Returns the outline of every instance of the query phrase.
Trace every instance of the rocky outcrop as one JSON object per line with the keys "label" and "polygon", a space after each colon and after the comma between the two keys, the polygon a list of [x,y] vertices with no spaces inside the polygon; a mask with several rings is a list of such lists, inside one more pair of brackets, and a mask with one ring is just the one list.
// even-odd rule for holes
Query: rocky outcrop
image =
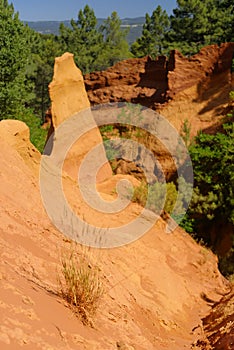
{"label": "rocky outcrop", "polygon": [[5,142],[8,146],[17,151],[27,165],[33,172],[34,174],[38,174],[40,159],[41,161],[41,154],[34,146],[30,141],[30,132],[28,126],[24,122],[17,120],[7,120],[9,119],[0,121],[0,136],[1,140]]}
{"label": "rocky outcrop", "polygon": [[71,116],[80,111],[89,108],[90,104],[86,93],[83,81],[83,77],[81,72],[76,66],[73,59],[73,55],[69,53],[65,53],[64,55],[55,59],[54,72],[53,81],[50,83],[49,88],[50,96],[52,104],[52,119],[54,127],[57,128],[60,124]]}
{"label": "rocky outcrop", "polygon": [[124,101],[141,104],[150,107],[157,101],[157,103],[162,103],[166,101],[166,96],[168,88],[167,70],[168,62],[165,56],[161,56],[154,60],[149,57],[145,57],[141,59],[130,59],[119,62],[114,66],[104,71],[91,73],[84,76],[86,90],[91,104],[96,104],[112,102],[120,102]]}
{"label": "rocky outcrop", "polygon": [[[212,311],[208,316],[203,319],[203,325],[204,335],[203,339],[198,340],[196,344],[197,349],[208,350],[214,349],[217,350],[232,350],[234,347],[234,293],[234,289],[228,294],[229,295],[224,296],[220,302],[214,304]],[[212,300],[207,300],[207,301],[212,303]]]}
{"label": "rocky outcrop", "polygon": [[[191,349],[190,345],[198,339],[197,335],[192,334],[191,330],[199,324],[201,317],[209,311],[206,302],[199,296],[203,291],[210,299],[219,300],[220,294],[226,291],[226,284],[217,268],[217,258],[209,251],[205,251],[187,234],[178,228],[171,234],[165,233],[165,223],[160,219],[144,237],[130,244],[114,249],[95,249],[74,244],[65,236],[56,230],[50,221],[43,207],[39,185],[38,176],[34,176],[18,152],[5,141],[0,130],[0,257],[0,349],[35,349],[98,350],[123,348],[149,350],[172,350]],[[61,275],[63,256],[70,257],[72,252],[89,261],[89,269],[95,269],[103,284],[104,293],[99,305],[96,316],[91,318],[95,328],[84,326],[62,297],[58,280]],[[77,209],[77,215],[91,221],[97,227],[121,226],[135,219],[140,208],[132,202],[123,212],[115,213],[110,223],[110,215],[99,214],[80,204],[80,198],[76,196],[76,184],[66,176],[65,181],[67,198],[70,206]],[[103,188],[115,199],[115,183],[106,183]]]}
{"label": "rocky outcrop", "polygon": [[220,46],[216,45],[212,45],[202,48],[198,54],[187,58],[177,51],[173,50],[169,58],[168,67],[168,97],[172,98],[181,91],[196,85],[200,91],[203,85],[204,90],[206,87],[206,81],[214,75],[218,75],[225,72],[223,84],[224,83],[231,80],[231,64],[234,52],[234,43],[225,43]]}
{"label": "rocky outcrop", "polygon": [[[85,85],[91,105],[113,102],[125,102],[138,103],[157,111],[173,124],[180,134],[185,119],[191,126],[190,135],[191,139],[200,129],[206,129],[214,125],[219,125],[221,117],[226,115],[226,106],[231,88],[231,64],[234,51],[234,43],[226,43],[219,45],[212,45],[205,47],[196,55],[189,57],[185,57],[176,50],[171,51],[169,59],[161,55],[154,60],[149,57],[138,59],[131,59],[120,62],[105,71],[89,73],[84,76]],[[143,144],[153,152],[162,166],[167,179],[171,179],[174,175],[176,169],[169,153],[164,151],[151,137],[145,136]],[[141,174],[133,164],[126,164],[122,161],[116,165],[116,172],[132,174],[140,178]]]}
{"label": "rocky outcrop", "polygon": [[[73,55],[68,52],[63,55],[55,59],[54,73],[53,80],[49,86],[49,90],[51,101],[51,109],[52,123],[49,131],[48,138],[54,132],[46,148],[45,152],[53,155],[55,143],[58,145],[56,153],[59,153],[59,147],[69,147],[69,151],[66,157],[63,168],[72,178],[76,179],[79,166],[90,150],[99,144],[102,144],[102,138],[93,118],[91,113],[89,101],[85,89],[82,73],[76,66],[74,62]],[[97,177],[97,181],[102,181],[112,175],[111,167],[107,161],[103,146],[102,150],[99,154],[100,158],[105,164],[98,173]],[[88,132],[77,136],[74,134],[78,124],[78,129],[85,128],[85,122],[94,128]],[[62,131],[59,127],[73,115],[78,115],[70,124],[67,124]],[[91,163],[90,172],[94,171],[95,165]],[[67,146],[67,142],[71,142],[71,146]],[[64,138],[64,145],[61,139]],[[86,115],[82,115],[81,111]],[[71,141],[73,138],[74,142]]]}
{"label": "rocky outcrop", "polygon": [[169,59],[161,55],[154,60],[149,57],[145,57],[140,59],[131,59],[120,62],[105,71],[91,73],[84,76],[85,85],[91,104],[97,104],[111,102],[120,102],[125,101],[135,103],[139,103],[156,110],[160,105],[174,98],[176,94],[195,85],[200,90],[212,75],[226,74],[221,78],[229,82],[231,73],[230,68],[234,50],[234,43],[225,43],[220,45],[212,45],[205,47],[196,55],[189,57],[185,57],[176,50],[171,51]]}
{"label": "rocky outcrop", "polygon": [[[29,142],[29,131],[24,123],[17,121],[0,121],[0,220],[1,224],[0,247],[0,349],[19,349],[24,346],[29,348],[78,350],[97,349],[141,349],[174,350],[189,349],[201,336],[194,331],[201,329],[201,318],[210,311],[210,300],[218,301],[230,287],[219,272],[217,266],[217,258],[208,250],[198,245],[189,235],[179,228],[169,235],[166,231],[166,223],[160,218],[155,224],[141,239],[116,249],[94,249],[74,244],[52,225],[43,207],[38,177],[32,170],[32,164],[37,163],[40,155]],[[99,305],[96,316],[92,318],[94,328],[84,326],[68,306],[60,292],[61,285],[58,281],[63,269],[61,258],[65,256],[70,257],[72,252],[88,260],[90,272],[95,268],[105,291]],[[98,228],[103,227],[109,228],[123,226],[134,220],[142,209],[136,203],[131,203],[123,210],[111,215],[98,212],[86,205],[77,194],[77,185],[66,175],[63,179],[66,197],[70,206],[78,215]],[[56,146],[59,126],[56,122],[63,119],[63,112],[76,113],[76,107],[67,105],[69,91],[76,87],[75,80],[78,74],[75,68],[69,82],[52,85],[52,90],[55,125],[55,133],[54,146]],[[116,197],[116,182],[120,177],[112,178],[101,184],[106,199],[114,201]],[[216,330],[232,331],[233,312],[224,329],[221,322]],[[67,55],[56,62],[68,70],[70,59]],[[55,198],[49,187],[52,204],[56,207]],[[59,95],[62,101],[59,109],[55,108]],[[215,323],[219,321],[219,314],[217,314]],[[228,344],[233,345],[232,337]],[[87,234],[85,229],[81,234]],[[66,212],[60,215],[65,217]]]}

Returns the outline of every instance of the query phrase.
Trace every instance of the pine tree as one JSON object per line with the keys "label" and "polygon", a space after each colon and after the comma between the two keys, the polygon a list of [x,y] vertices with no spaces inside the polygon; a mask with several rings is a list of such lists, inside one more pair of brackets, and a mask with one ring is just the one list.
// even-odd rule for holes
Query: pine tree
{"label": "pine tree", "polygon": [[193,231],[206,242],[210,244],[210,236],[211,228],[216,226],[221,223],[231,224],[234,229],[234,201],[233,199],[234,187],[234,129],[233,118],[234,114],[230,114],[228,122],[223,125],[223,131],[212,135],[201,133],[196,137],[196,143],[191,146],[189,150],[193,166],[194,176],[194,192],[187,215],[190,221],[193,220]]}
{"label": "pine tree", "polygon": [[[234,4],[232,0],[215,0],[212,2],[216,11],[213,10],[213,15],[210,20],[211,32],[211,41],[214,40],[218,43],[226,42],[230,42],[234,41],[234,32],[233,28],[234,18]],[[212,35],[213,33],[213,37],[212,39]]]}
{"label": "pine tree", "polygon": [[142,57],[147,55],[151,55],[153,57],[163,54],[168,54],[168,45],[166,39],[166,35],[170,27],[170,23],[169,18],[165,10],[162,10],[161,6],[159,6],[153,11],[152,15],[146,14],[145,18],[145,22],[143,26],[142,36],[136,40],[136,42],[132,44],[131,50],[133,54],[137,57]]}
{"label": "pine tree", "polygon": [[102,26],[101,24],[100,30],[103,34],[105,43],[104,48],[104,53],[103,58],[106,65],[110,66],[114,64],[118,61],[128,58],[131,56],[129,49],[128,43],[126,37],[129,31],[128,29],[124,30],[121,29],[121,20],[115,10],[104,22]]}
{"label": "pine tree", "polygon": [[168,41],[171,43],[169,47],[179,49],[184,55],[190,55],[199,51],[203,46],[233,40],[233,23],[234,19],[233,14],[233,9],[234,5],[230,1],[220,0],[177,0],[177,8],[173,10],[173,14],[170,18],[171,22],[171,29],[168,35]]}
{"label": "pine tree", "polygon": [[45,113],[50,105],[50,100],[48,90],[48,86],[51,81],[53,77],[54,61],[56,57],[60,56],[63,52],[61,45],[58,41],[57,37],[52,34],[45,35],[45,34],[42,35],[31,30],[31,40],[30,44],[31,50],[31,56],[30,63],[27,69],[27,78],[33,83],[35,94],[34,92],[34,97],[30,104],[36,116],[40,118],[41,122],[44,122]]}
{"label": "pine tree", "polygon": [[18,13],[14,13],[14,8],[12,4],[9,5],[7,0],[0,0],[0,119],[11,118],[16,118],[23,113],[26,102],[27,104],[32,96],[29,94],[29,87],[26,83],[26,70],[30,53],[29,43],[30,39],[28,30],[19,19]]}
{"label": "pine tree", "polygon": [[83,10],[79,10],[77,22],[73,18],[71,21],[71,28],[66,27],[61,23],[60,30],[60,40],[64,50],[68,51],[74,54],[75,61],[78,67],[82,70],[83,74],[99,68],[100,62],[98,59],[102,52],[104,45],[103,38],[102,34],[98,31],[97,26],[97,20],[94,11],[87,4]]}

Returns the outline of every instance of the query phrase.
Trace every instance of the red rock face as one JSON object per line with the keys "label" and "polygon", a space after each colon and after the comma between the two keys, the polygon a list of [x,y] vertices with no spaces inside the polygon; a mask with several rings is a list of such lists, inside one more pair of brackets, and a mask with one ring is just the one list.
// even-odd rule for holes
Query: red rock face
{"label": "red rock face", "polygon": [[[228,100],[228,94],[230,90],[231,64],[234,51],[234,43],[225,43],[220,46],[214,45],[205,47],[197,54],[189,58],[185,57],[176,50],[171,51],[169,59],[164,56],[160,56],[153,60],[149,56],[138,59],[130,59],[122,61],[111,67],[105,71],[91,73],[84,76],[85,87],[88,95],[89,100],[92,105],[113,102],[125,102],[138,103],[149,108],[156,110],[170,121],[177,129],[180,132],[183,120],[188,119],[192,126],[194,136],[198,130],[208,127],[203,121],[209,120],[210,116],[200,116],[205,111],[209,109],[222,108],[219,101],[217,105],[207,106],[207,101],[212,101],[216,102],[216,94],[222,91],[222,95]],[[176,170],[171,159],[170,155],[149,137],[144,137],[144,145],[151,150],[157,157],[164,171],[167,180],[171,179],[174,175]],[[116,172],[131,174],[135,173],[134,165],[120,163]],[[211,124],[214,123],[215,118],[211,117]],[[185,100],[180,100],[183,94],[185,95]],[[211,93],[208,97],[206,92]],[[216,114],[221,115],[219,110]],[[192,105],[196,100],[196,105]],[[216,88],[215,92],[211,89]],[[226,87],[225,93],[224,86]]]}
{"label": "red rock face", "polygon": [[234,305],[234,289],[228,295],[224,296],[220,302],[214,305],[213,309],[209,315],[203,319],[204,339],[200,339],[197,343],[198,348],[205,350],[213,349],[218,350],[234,350],[234,315],[233,311]]}
{"label": "red rock face", "polygon": [[[211,45],[203,48],[195,56],[185,57],[176,50],[171,51],[169,59],[161,55],[154,60],[149,57],[138,59],[131,59],[120,62],[105,71],[91,73],[84,76],[85,85],[91,105],[113,102],[125,102],[137,103],[157,111],[163,116],[181,133],[184,121],[188,121],[191,126],[191,140],[200,129],[212,133],[219,128],[223,117],[230,111],[229,92],[233,89],[231,81],[231,65],[234,52],[234,43],[224,43],[220,45]],[[145,136],[143,142],[146,147],[151,150],[162,166],[167,181],[175,180],[176,169],[169,152],[167,152],[149,136]],[[219,254],[225,254],[231,245],[230,234],[227,225],[223,229],[222,223],[213,228],[210,234],[213,245],[219,249]],[[141,174],[135,166],[120,160],[116,166],[116,173],[131,174],[141,179]]]}
{"label": "red rock face", "polygon": [[161,103],[165,102],[168,88],[167,73],[168,62],[166,57],[160,55],[156,60],[152,60],[150,57],[146,57],[139,59],[131,59],[122,61],[111,67],[105,71],[91,73],[84,76],[86,90],[91,104],[96,104],[112,102],[120,102],[124,101],[138,103],[151,107],[154,102]]}
{"label": "red rock face", "polygon": [[225,43],[220,46],[216,45],[212,45],[205,47],[197,54],[189,58],[185,57],[176,50],[171,51],[169,59],[164,56],[160,56],[153,60],[149,57],[145,57],[140,59],[131,59],[120,62],[105,71],[91,73],[84,76],[86,90],[91,104],[98,104],[112,102],[120,102],[125,101],[135,103],[140,103],[150,108],[157,109],[158,106],[174,98],[177,93],[195,85],[199,88],[201,84],[213,75],[226,72],[226,80],[230,79],[230,71],[231,63],[234,52],[234,43]]}
{"label": "red rock face", "polygon": [[172,51],[169,59],[168,70],[168,74],[169,88],[168,95],[173,98],[175,94],[188,88],[192,86],[197,85],[204,82],[208,77],[225,72],[227,73],[227,78],[230,74],[231,61],[233,57],[234,51],[234,43],[225,43],[220,46],[214,45],[207,46],[201,49],[199,53],[189,58],[185,57],[176,50]]}

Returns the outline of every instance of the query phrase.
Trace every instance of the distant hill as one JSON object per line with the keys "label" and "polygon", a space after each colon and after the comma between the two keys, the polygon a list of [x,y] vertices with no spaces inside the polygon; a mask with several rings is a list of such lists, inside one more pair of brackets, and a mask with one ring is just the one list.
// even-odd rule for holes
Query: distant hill
{"label": "distant hill", "polygon": [[[62,22],[65,26],[71,27],[70,26],[70,20],[66,20],[64,21],[25,21],[29,26],[31,28],[40,33],[45,34],[51,34],[58,35],[59,33],[59,27]],[[145,17],[139,17],[135,18],[125,18],[120,21],[122,21],[122,25],[121,26],[123,29],[129,27],[129,33],[127,37],[129,44],[132,44],[141,34],[143,25],[145,21]],[[103,18],[99,18],[97,19],[98,23],[98,27],[99,26],[103,23],[104,19]]]}

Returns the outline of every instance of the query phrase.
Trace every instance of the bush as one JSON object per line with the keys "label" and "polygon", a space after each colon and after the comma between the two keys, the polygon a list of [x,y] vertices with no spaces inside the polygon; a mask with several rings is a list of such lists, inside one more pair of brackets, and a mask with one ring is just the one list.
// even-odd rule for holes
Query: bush
{"label": "bush", "polygon": [[[219,222],[229,222],[234,224],[234,203],[233,199],[234,187],[234,179],[233,175],[234,165],[234,141],[233,143],[234,131],[233,120],[223,125],[223,132],[219,132],[214,135],[210,135],[201,133],[196,137],[196,143],[190,147],[190,154],[192,161],[194,173],[194,178],[195,186],[191,203],[187,217],[188,220],[193,220],[194,224],[193,229],[196,233],[206,240],[204,236],[204,232],[207,228],[215,225]],[[207,240],[206,243],[211,244]]]}
{"label": "bush", "polygon": [[206,134],[201,132],[196,138],[196,142],[189,149],[194,171],[194,189],[191,203],[188,211],[183,219],[181,226],[191,233],[192,231],[197,240],[201,239],[219,255],[226,254],[220,248],[221,243],[224,238],[225,227],[229,226],[233,229],[230,232],[233,242],[226,256],[219,257],[219,267],[222,273],[227,276],[234,274],[234,201],[233,197],[234,189],[234,127],[233,120],[234,116],[233,111],[225,117],[225,122],[219,132],[213,135]]}
{"label": "bush", "polygon": [[234,279],[234,243],[232,247],[229,251],[224,257],[219,257],[219,268],[222,274],[229,278],[230,278]]}
{"label": "bush", "polygon": [[178,193],[176,186],[173,182],[169,183],[163,183],[157,182],[152,185],[148,185],[144,183],[134,189],[132,196],[132,201],[138,203],[144,207],[145,205],[149,209],[159,214],[163,210],[170,214],[173,213],[174,218],[176,221],[176,218],[180,219],[180,216],[184,214],[187,203],[186,193],[187,195],[188,186],[185,186],[185,182],[182,178],[178,178],[178,182],[180,186],[180,193]]}
{"label": "bush", "polygon": [[25,110],[24,114],[20,115],[19,115],[18,119],[26,123],[30,130],[30,140],[35,147],[42,153],[44,149],[45,144],[48,131],[48,130],[42,128],[41,125],[40,118],[36,117],[29,109]]}

